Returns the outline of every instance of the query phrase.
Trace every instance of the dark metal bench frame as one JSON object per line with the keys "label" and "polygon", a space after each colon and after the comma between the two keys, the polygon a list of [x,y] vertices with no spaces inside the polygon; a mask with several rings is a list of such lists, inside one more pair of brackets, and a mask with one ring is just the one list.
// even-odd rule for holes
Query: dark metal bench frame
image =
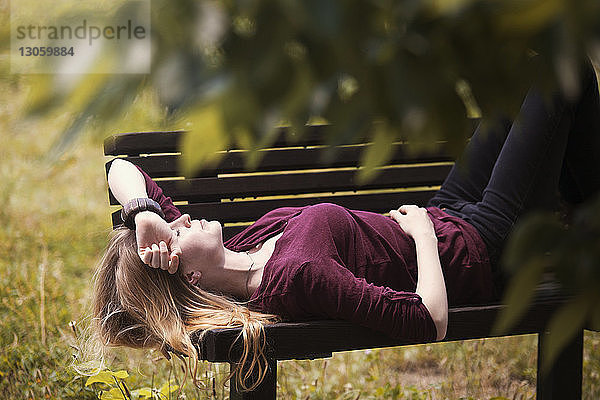
{"label": "dark metal bench frame", "polygon": [[[183,132],[145,132],[114,135],[104,141],[105,156],[123,157],[141,167],[153,178],[179,177],[160,181],[160,186],[175,202],[188,201],[178,207],[196,218],[215,219],[225,223],[224,236],[229,238],[244,227],[230,223],[251,222],[270,210],[284,206],[300,206],[322,202],[333,202],[349,208],[383,212],[403,204],[425,204],[441,183],[451,167],[452,158],[444,150],[444,145],[437,145],[426,154],[413,154],[404,143],[394,144],[394,154],[387,167],[373,180],[361,187],[355,181],[355,170],[366,143],[351,143],[341,146],[323,146],[323,127],[316,126],[309,129],[302,139],[297,140],[283,130],[270,149],[261,150],[262,159],[254,173],[245,173],[244,155],[234,149],[224,152],[216,166],[204,169],[195,176],[182,179],[178,167],[179,145]],[[416,344],[405,341],[393,340],[382,334],[341,321],[279,322],[265,327],[270,371],[259,387],[253,392],[238,392],[234,383],[230,382],[230,399],[276,399],[277,360],[322,358],[331,356],[332,352]],[[538,288],[535,301],[520,322],[504,336],[538,333],[538,356],[537,399],[581,399],[582,373],[583,329],[559,355],[549,374],[540,374],[543,344],[547,336],[547,323],[552,314],[566,300],[551,283]],[[484,338],[491,337],[491,330],[497,314],[506,306],[500,304],[450,308],[446,341]],[[235,342],[239,329],[220,329],[208,333],[198,346],[202,360],[235,363]],[[122,223],[116,210],[113,214],[113,226]],[[111,193],[110,205],[118,205]],[[269,198],[282,195],[286,198]]]}

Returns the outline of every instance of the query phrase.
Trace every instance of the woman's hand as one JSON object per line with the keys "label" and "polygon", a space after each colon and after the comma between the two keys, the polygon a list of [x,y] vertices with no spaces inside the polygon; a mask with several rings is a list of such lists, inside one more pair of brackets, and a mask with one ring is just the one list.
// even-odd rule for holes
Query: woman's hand
{"label": "woman's hand", "polygon": [[[135,219],[138,254],[144,263],[152,267],[167,270],[171,273],[175,273],[178,267],[181,250],[178,245],[175,231],[171,229],[171,226],[158,215],[149,211],[137,213]],[[116,159],[112,162],[108,175],[108,180],[111,191],[120,204],[125,205],[130,199],[147,197],[146,184],[144,177],[135,165],[122,159]],[[169,254],[169,247],[172,252]]]}
{"label": "woman's hand", "polygon": [[413,205],[402,205],[399,209],[390,211],[390,217],[394,219],[399,224],[403,231],[415,240],[422,238],[436,238],[434,227],[426,209]]}
{"label": "woman's hand", "polygon": [[147,211],[137,214],[135,218],[136,228],[136,236],[138,251],[140,257],[144,263],[154,268],[160,268],[168,271],[172,274],[177,271],[181,254],[181,249],[178,244],[176,232],[172,229],[170,225],[158,215],[152,212]]}

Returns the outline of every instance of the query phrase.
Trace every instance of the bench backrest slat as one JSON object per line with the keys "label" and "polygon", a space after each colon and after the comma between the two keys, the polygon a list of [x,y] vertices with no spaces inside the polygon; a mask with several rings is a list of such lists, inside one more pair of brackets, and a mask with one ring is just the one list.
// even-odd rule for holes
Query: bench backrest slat
{"label": "bench backrest slat", "polygon": [[[254,197],[258,196],[314,193],[315,191],[330,192],[378,189],[421,186],[434,186],[439,184],[449,172],[451,165],[446,163],[421,166],[412,166],[389,168],[371,180],[363,184],[357,184],[356,179],[356,170],[328,170],[321,172],[298,172],[282,174],[260,174],[226,175],[217,177],[205,178],[162,180],[160,184],[161,188],[170,195],[174,201],[185,201],[202,202],[217,198],[235,198],[246,197],[250,194]],[[118,205],[117,201],[112,195],[110,201],[110,205]]]}
{"label": "bench backrest slat", "polygon": [[[382,213],[388,212],[392,208],[405,204],[425,205],[428,199],[434,194],[436,190],[422,190],[391,193],[382,193],[358,195],[351,195],[303,197],[280,199],[215,203],[197,203],[189,205],[177,205],[182,213],[188,213],[194,218],[203,218],[209,220],[217,220],[223,223],[236,223],[253,222],[269,211],[281,207],[298,207],[320,203],[334,203],[351,209],[366,210]],[[112,216],[114,225],[121,224],[120,211],[115,211]],[[225,233],[226,238],[231,237]],[[231,230],[223,230],[228,233]]]}
{"label": "bench backrest slat", "polygon": [[[106,139],[104,143],[104,150],[106,155],[111,155],[115,156],[122,155],[136,155],[150,153],[172,153],[180,151],[180,144],[184,131],[155,131],[153,132],[140,132],[124,133],[112,136]],[[274,139],[269,147],[306,146],[318,145],[323,144],[323,139],[327,125],[314,125],[307,128],[300,138],[294,134],[293,130],[283,127],[276,130]],[[343,143],[346,144],[363,143],[364,139],[358,138],[354,138]]]}
{"label": "bench backrest slat", "polygon": [[[260,163],[253,171],[281,171],[302,169],[356,167],[366,146],[359,146],[355,145],[333,148],[322,147],[302,148],[278,148],[260,151],[262,157]],[[151,177],[156,178],[182,176],[180,161],[181,155],[175,154],[162,154],[153,156],[128,156],[128,160],[144,169]],[[407,144],[394,144],[393,155],[389,161],[389,165],[413,163],[453,161],[452,159],[442,146],[438,145],[425,154],[412,154]],[[218,173],[239,173],[248,172],[245,153],[239,151],[224,153],[216,166],[207,166],[197,172],[194,176],[212,176]]]}
{"label": "bench backrest slat", "polygon": [[[273,146],[259,151],[261,158],[254,170],[247,172],[246,151],[232,150],[220,152],[220,159],[211,167],[206,167],[191,176],[183,176],[180,167],[181,155],[179,147],[185,132],[149,132],[115,135],[105,140],[105,154],[123,157],[141,167],[154,179],[160,178],[164,193],[175,201],[180,209],[193,217],[220,221],[224,224],[224,237],[228,238],[270,210],[280,207],[296,207],[325,202],[335,203],[349,208],[384,213],[403,204],[424,205],[443,181],[452,166],[452,159],[443,144],[437,144],[424,153],[416,153],[406,143],[393,143],[391,158],[374,179],[361,185],[357,179],[357,168],[365,151],[371,143],[355,143],[327,147],[322,139],[324,126],[307,127],[306,135],[300,140],[286,138],[287,130],[281,129]],[[113,212],[113,226],[121,223],[119,212]],[[110,202],[113,206],[118,204],[111,193]]]}

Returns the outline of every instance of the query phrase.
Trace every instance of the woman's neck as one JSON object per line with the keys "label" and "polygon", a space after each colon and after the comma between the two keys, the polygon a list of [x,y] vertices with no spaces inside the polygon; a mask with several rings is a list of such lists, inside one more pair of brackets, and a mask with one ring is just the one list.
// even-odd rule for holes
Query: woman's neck
{"label": "woman's neck", "polygon": [[219,272],[216,284],[220,291],[230,294],[239,299],[249,299],[260,284],[262,278],[264,266],[269,260],[273,252],[276,240],[282,235],[280,234],[258,245],[258,246],[246,252],[234,252],[225,248],[225,260],[223,268]]}
{"label": "woman's neck", "polygon": [[223,267],[213,272],[215,273],[213,280],[211,279],[213,288],[223,293],[234,296],[239,299],[244,299],[248,298],[248,293],[246,289],[246,284],[248,276],[251,272],[250,267],[255,270],[256,264],[252,267],[252,259],[244,252],[235,252],[225,248],[225,261]]}

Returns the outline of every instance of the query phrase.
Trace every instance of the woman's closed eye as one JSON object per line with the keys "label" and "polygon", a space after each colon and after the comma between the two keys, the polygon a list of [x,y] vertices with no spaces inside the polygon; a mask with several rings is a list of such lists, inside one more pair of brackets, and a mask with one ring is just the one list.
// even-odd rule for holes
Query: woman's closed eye
{"label": "woman's closed eye", "polygon": [[185,226],[180,226],[176,228],[175,227],[176,236],[179,238],[186,235],[189,232],[190,228],[191,227]]}

